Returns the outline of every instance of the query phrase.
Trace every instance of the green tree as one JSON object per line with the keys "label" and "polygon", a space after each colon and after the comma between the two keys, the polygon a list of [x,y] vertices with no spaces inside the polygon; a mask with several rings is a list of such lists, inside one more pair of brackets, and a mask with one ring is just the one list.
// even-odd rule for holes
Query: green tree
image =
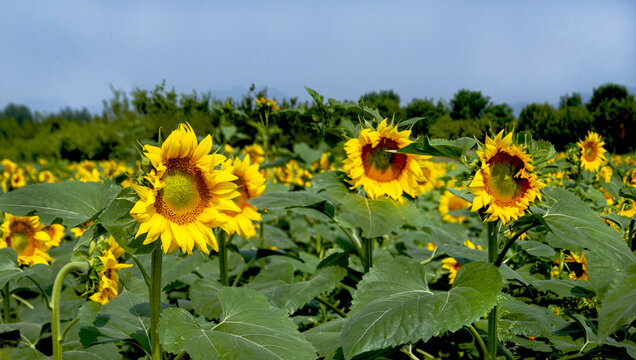
{"label": "green tree", "polygon": [[408,119],[416,117],[424,117],[424,119],[416,123],[413,128],[413,135],[416,136],[426,134],[431,126],[436,120],[449,113],[442,101],[438,101],[436,105],[432,99],[427,98],[423,99],[414,98],[405,108],[405,118]]}
{"label": "green tree", "polygon": [[463,89],[456,93],[451,101],[451,109],[450,114],[451,118],[456,120],[467,119],[471,119],[476,120],[480,118],[487,107],[491,106],[490,97],[481,95],[483,94],[479,91],[474,91]]}
{"label": "green tree", "polygon": [[582,96],[578,93],[574,92],[570,95],[571,94],[566,94],[560,97],[559,108],[559,109],[563,109],[567,107],[582,107],[583,105]]}
{"label": "green tree", "polygon": [[30,110],[27,106],[23,105],[13,104],[15,103],[10,103],[5,106],[4,110],[0,114],[0,118],[13,118],[17,123],[21,125],[28,122],[33,122],[33,116]]}
{"label": "green tree", "polygon": [[626,99],[629,95],[627,89],[623,86],[615,84],[610,84],[603,85],[598,88],[594,89],[593,95],[590,100],[586,105],[589,111],[593,113],[597,110],[599,106],[605,102],[611,101],[612,99],[621,100]]}

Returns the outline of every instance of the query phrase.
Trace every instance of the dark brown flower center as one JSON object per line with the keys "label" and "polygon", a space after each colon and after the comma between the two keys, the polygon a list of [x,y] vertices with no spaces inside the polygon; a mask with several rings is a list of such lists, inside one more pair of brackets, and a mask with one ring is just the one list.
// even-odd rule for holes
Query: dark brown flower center
{"label": "dark brown flower center", "polygon": [[388,182],[393,180],[397,180],[406,166],[407,155],[403,154],[393,153],[386,150],[395,150],[399,149],[397,143],[393,139],[382,138],[375,148],[370,143],[362,147],[362,161],[365,173],[371,179],[381,182]]}

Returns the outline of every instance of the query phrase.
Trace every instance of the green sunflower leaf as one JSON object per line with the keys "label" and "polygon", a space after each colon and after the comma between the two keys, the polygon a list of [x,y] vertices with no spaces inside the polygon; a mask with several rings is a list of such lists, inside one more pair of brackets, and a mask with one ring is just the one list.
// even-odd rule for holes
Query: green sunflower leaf
{"label": "green sunflower leaf", "polygon": [[618,277],[604,297],[599,316],[598,341],[600,344],[611,334],[617,330],[623,325],[632,321],[636,315],[636,302],[632,300],[636,297],[636,265],[631,265],[624,274]]}
{"label": "green sunflower leaf", "polygon": [[545,239],[549,246],[577,251],[590,250],[589,257],[587,251],[589,279],[595,291],[601,298],[612,280],[625,271],[627,267],[636,263],[636,258],[629,249],[621,234],[605,224],[599,214],[591,210],[586,203],[569,191],[557,188],[549,188],[542,190],[547,196],[543,200],[549,205],[544,215],[544,219],[551,229],[546,235]]}
{"label": "green sunflower leaf", "polygon": [[455,140],[437,139],[431,139],[427,137],[421,137],[415,142],[396,151],[396,152],[401,153],[432,156],[449,158],[461,161],[467,155],[465,154],[476,145],[476,141],[472,138],[464,137]]}
{"label": "green sunflower leaf", "polygon": [[336,353],[340,347],[340,340],[342,328],[346,322],[345,318],[340,318],[322,324],[303,333],[306,337],[318,351],[319,355],[326,359],[331,359],[335,358]]}
{"label": "green sunflower leaf", "polygon": [[435,292],[429,289],[424,266],[408,258],[398,258],[394,261],[382,263],[372,269],[363,279],[355,293],[350,315],[342,330],[341,342],[346,360],[359,354],[370,351],[428,339],[445,331],[455,331],[478,320],[497,303],[497,298],[503,286],[502,278],[497,268],[486,262],[475,262],[464,265],[460,268],[452,288],[447,292]]}
{"label": "green sunflower leaf", "polygon": [[400,228],[410,220],[415,219],[418,215],[418,210],[414,205],[407,201],[400,203],[391,199],[382,198],[376,199],[369,199],[356,193],[350,193],[343,198],[336,213],[337,218],[344,220],[353,226],[358,226],[362,229],[363,233],[366,238],[373,238],[388,234],[395,230]]}
{"label": "green sunflower leaf", "polygon": [[44,183],[29,185],[19,189],[0,195],[0,211],[17,216],[28,216],[37,215],[43,224],[48,225],[58,223],[71,228],[93,219],[100,214],[102,210],[108,206],[121,190],[121,187],[110,180],[102,182],[66,181],[58,183]]}
{"label": "green sunflower leaf", "polygon": [[290,314],[299,309],[315,297],[323,293],[333,290],[338,282],[342,280],[347,274],[347,270],[341,267],[333,266],[323,268],[315,272],[310,280],[293,282],[294,269],[290,263],[282,263],[273,266],[260,273],[248,286],[269,298],[270,302],[277,307],[286,311]]}
{"label": "green sunflower leaf", "polygon": [[223,315],[222,320],[217,324],[197,320],[186,310],[179,308],[172,308],[163,310],[159,324],[160,340],[166,350],[176,354],[184,350],[194,359],[261,359],[292,360],[316,359],[314,347],[298,331],[294,323],[283,310],[273,307],[264,296],[251,289],[224,287],[218,293]]}

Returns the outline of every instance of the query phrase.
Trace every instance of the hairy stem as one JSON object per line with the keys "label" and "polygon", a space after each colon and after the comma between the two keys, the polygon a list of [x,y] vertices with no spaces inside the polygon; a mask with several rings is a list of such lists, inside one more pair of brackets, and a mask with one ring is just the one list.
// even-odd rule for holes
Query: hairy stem
{"label": "hairy stem", "polygon": [[149,291],[149,295],[151,328],[151,350],[152,360],[162,360],[162,351],[158,334],[158,323],[160,318],[161,308],[161,293],[162,257],[163,253],[161,248],[158,244],[153,251],[151,265],[151,286]]}
{"label": "hairy stem", "polygon": [[494,265],[498,267],[502,264],[506,254],[512,245],[518,238],[529,230],[536,226],[536,224],[531,224],[522,230],[518,232],[507,242],[499,255],[494,263]]}
{"label": "hairy stem", "polygon": [[[488,315],[488,357],[493,360],[496,359],[497,349],[497,305],[495,305]],[[499,221],[492,222],[488,222],[488,261],[494,264],[498,257],[498,241],[497,237],[498,233],[498,225]]]}
{"label": "hairy stem", "polygon": [[79,261],[66,264],[58,273],[55,279],[52,293],[51,314],[51,321],[52,343],[54,360],[62,360],[62,338],[60,335],[60,305],[61,295],[64,279],[70,272],[75,271],[82,273],[88,272],[89,267],[89,263],[85,261]]}

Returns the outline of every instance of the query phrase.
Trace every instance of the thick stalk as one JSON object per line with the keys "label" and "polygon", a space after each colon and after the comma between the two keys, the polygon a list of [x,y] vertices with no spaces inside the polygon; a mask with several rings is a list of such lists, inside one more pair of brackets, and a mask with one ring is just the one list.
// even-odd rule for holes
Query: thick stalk
{"label": "thick stalk", "polygon": [[373,265],[373,239],[369,238],[363,238],[364,256],[363,262],[364,268],[364,273],[368,273],[370,269]]}
{"label": "thick stalk", "polygon": [[471,333],[477,342],[479,346],[478,345],[478,349],[483,359],[488,360],[489,360],[488,351],[485,344],[484,344],[483,340],[480,335],[475,328],[471,325],[469,325],[468,328]]}
{"label": "thick stalk", "polygon": [[150,334],[151,338],[151,348],[152,360],[162,360],[162,351],[158,334],[158,323],[160,318],[161,308],[161,286],[162,264],[162,256],[163,254],[161,246],[156,246],[152,253],[151,268],[151,285],[149,293],[150,316],[151,324]]}
{"label": "thick stalk", "polygon": [[5,323],[9,323],[10,321],[11,316],[10,307],[10,292],[9,283],[8,280],[4,287],[3,296],[3,322]]}
{"label": "thick stalk", "polygon": [[[497,324],[496,320],[497,316],[497,305],[495,305],[488,315],[488,355],[491,360],[495,360],[497,352]],[[498,220],[493,222],[488,222],[488,261],[494,264],[498,256],[498,241],[497,237],[498,233]]]}
{"label": "thick stalk", "polygon": [[223,286],[229,286],[228,271],[228,258],[226,238],[224,230],[219,230],[217,238],[218,238],[219,252],[219,261],[220,281]]}
{"label": "thick stalk", "polygon": [[51,326],[52,338],[53,356],[54,360],[62,360],[62,338],[60,335],[60,305],[61,295],[64,279],[71,271],[77,271],[84,274],[89,268],[89,263],[85,261],[78,261],[76,262],[72,262],[67,264],[60,270],[55,279],[52,293],[51,314]]}

